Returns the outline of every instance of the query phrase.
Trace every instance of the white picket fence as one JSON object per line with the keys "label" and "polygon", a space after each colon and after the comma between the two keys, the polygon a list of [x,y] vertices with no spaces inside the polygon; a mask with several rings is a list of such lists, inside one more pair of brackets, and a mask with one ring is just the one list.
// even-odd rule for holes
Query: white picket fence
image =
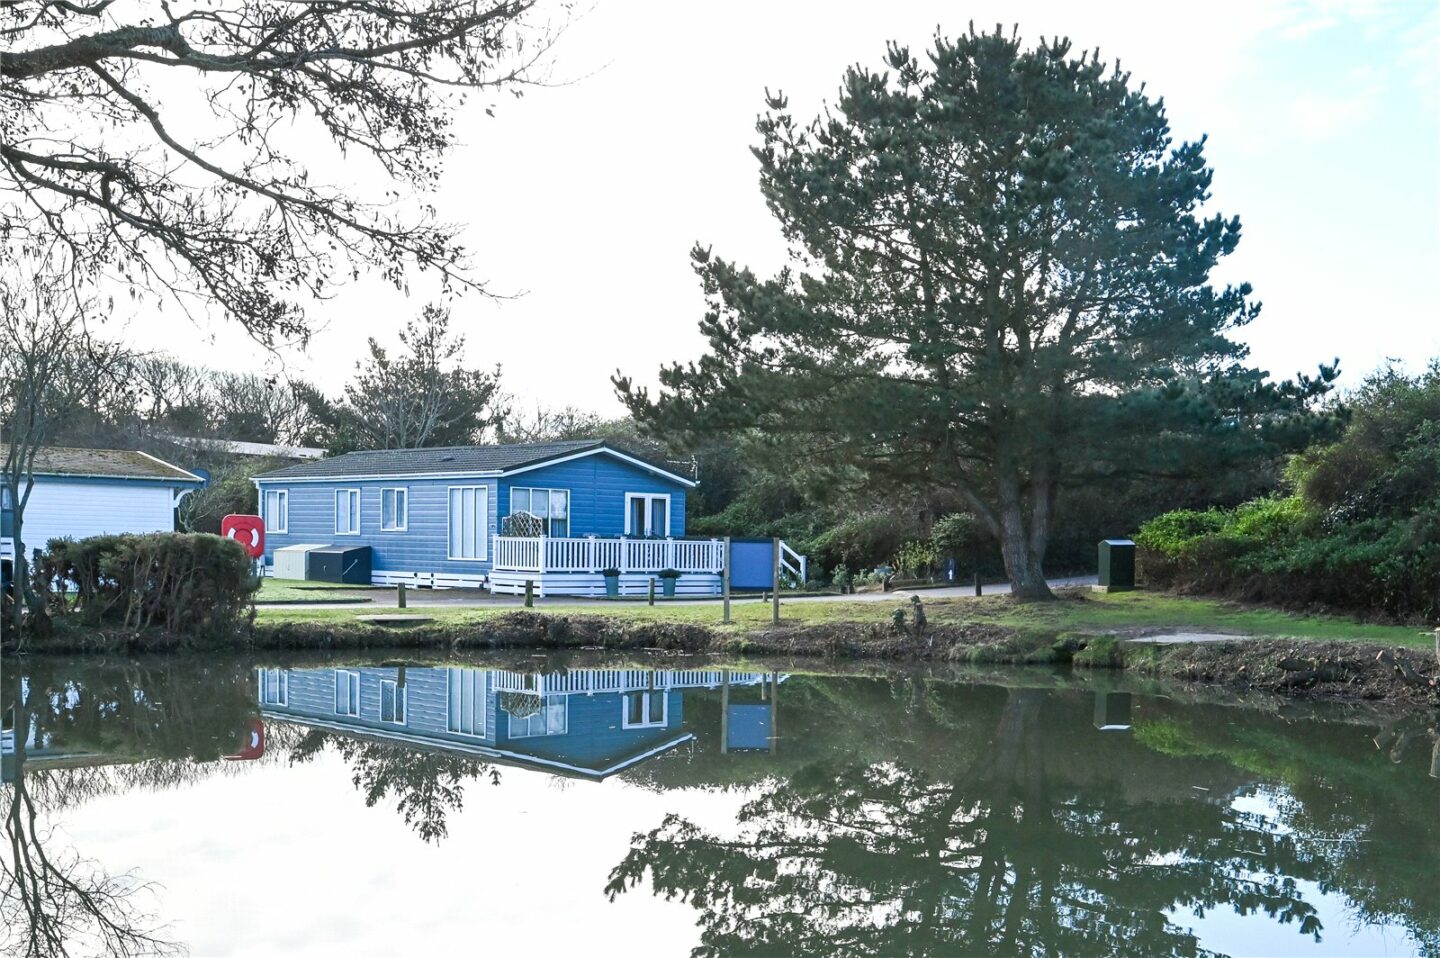
{"label": "white picket fence", "polygon": [[682,573],[721,573],[724,561],[724,541],[717,539],[564,538],[495,536],[493,568],[498,571],[544,572],[579,572],[596,573],[609,568],[619,569],[621,573],[652,572],[674,569]]}

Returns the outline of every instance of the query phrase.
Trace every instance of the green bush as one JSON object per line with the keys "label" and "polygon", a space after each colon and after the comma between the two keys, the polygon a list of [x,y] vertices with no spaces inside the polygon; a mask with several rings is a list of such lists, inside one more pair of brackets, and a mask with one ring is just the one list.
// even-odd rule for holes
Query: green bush
{"label": "green bush", "polygon": [[37,579],[47,590],[47,604],[52,611],[94,627],[113,625],[138,631],[153,628],[188,637],[199,643],[229,639],[246,633],[253,618],[253,595],[259,583],[252,576],[251,560],[237,542],[211,534],[154,533],[98,536],[80,540],[52,539],[36,568]]}

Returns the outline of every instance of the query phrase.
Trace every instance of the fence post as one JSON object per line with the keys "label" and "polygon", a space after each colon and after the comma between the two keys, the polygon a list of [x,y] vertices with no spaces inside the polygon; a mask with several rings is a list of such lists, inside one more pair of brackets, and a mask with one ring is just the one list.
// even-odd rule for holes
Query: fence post
{"label": "fence post", "polygon": [[529,608],[533,607],[534,601],[534,580],[528,578],[525,582],[524,607]]}
{"label": "fence post", "polygon": [[398,608],[403,609],[407,608],[407,587],[405,582],[398,583],[397,598]]}
{"label": "fence post", "polygon": [[651,607],[655,605],[656,584],[656,580],[654,576],[649,577],[648,596],[648,603]]}
{"label": "fence post", "polygon": [[723,541],[722,568],[723,624],[731,624],[731,537],[725,536]]}
{"label": "fence post", "polygon": [[777,537],[772,537],[772,624],[778,625],[780,621],[780,598],[779,594],[781,575],[781,549],[780,544],[781,540]]}

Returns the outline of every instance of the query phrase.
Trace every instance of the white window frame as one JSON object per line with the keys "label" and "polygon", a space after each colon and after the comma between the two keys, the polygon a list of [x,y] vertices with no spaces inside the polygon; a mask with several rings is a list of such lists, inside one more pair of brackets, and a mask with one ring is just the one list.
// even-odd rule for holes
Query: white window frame
{"label": "white window frame", "polygon": [[[360,509],[361,491],[357,488],[337,488],[334,494],[334,535],[356,536],[360,535]],[[353,496],[354,508],[351,516],[353,520],[353,531],[348,528],[342,530],[339,525],[340,513],[339,503],[341,495]]]}
{"label": "white window frame", "polygon": [[[564,695],[544,695],[540,714],[546,715],[546,726],[544,730],[539,732],[516,732],[517,722],[524,723],[528,726],[530,718],[519,719],[507,714],[508,722],[507,729],[508,737],[512,739],[535,738],[563,735],[568,734],[568,707],[569,697]],[[548,726],[550,702],[555,699],[559,700],[563,707],[563,727],[557,731],[551,731]]]}
{"label": "white window frame", "polygon": [[571,489],[566,488],[539,487],[520,485],[511,485],[509,489],[510,502],[508,515],[516,514],[514,506],[515,493],[522,490],[531,494],[531,502],[533,506],[533,492],[544,492],[547,500],[547,515],[544,517],[548,535],[549,523],[553,517],[549,515],[549,505],[550,497],[555,493],[563,493],[565,497],[566,517],[565,515],[566,534],[563,538],[571,537],[571,510],[573,497]]}
{"label": "white window frame", "polygon": [[[624,527],[626,536],[632,536],[669,537],[669,530],[673,516],[671,495],[667,493],[652,493],[628,492],[625,495]],[[664,499],[666,503],[666,528],[658,534],[632,530],[631,512],[631,502],[636,499],[645,499],[645,525],[653,525],[653,511],[652,504],[653,500]]]}
{"label": "white window frame", "polygon": [[[281,669],[257,668],[259,687],[259,698],[261,706],[288,706],[288,670]],[[271,701],[267,694],[267,680],[272,675],[278,675],[277,689],[278,693],[275,700]]]}
{"label": "white window frame", "polygon": [[[263,499],[262,504],[263,522],[266,532],[283,534],[288,531],[288,489],[267,489],[262,492]],[[270,496],[276,496],[280,524],[275,526],[271,526],[272,511],[268,506]]]}
{"label": "white window frame", "polygon": [[[408,487],[385,487],[380,490],[380,531],[385,532],[403,532],[408,530]],[[387,526],[385,522],[385,500],[388,493],[393,499],[393,505],[401,507],[392,509],[396,522]]]}
{"label": "white window frame", "polygon": [[[627,691],[621,696],[622,729],[651,728],[664,728],[668,723],[668,709],[669,693],[663,690],[642,690]],[[637,722],[630,722],[629,717],[628,701],[631,695],[642,695],[642,719]],[[660,714],[658,718],[651,714],[651,695],[660,695]]]}
{"label": "white window frame", "polygon": [[[398,679],[385,679],[381,678],[380,685],[379,720],[388,724],[405,725],[408,719],[408,686],[402,686],[398,683]],[[392,708],[392,716],[398,714],[399,718],[385,718],[385,704],[387,695],[391,696]]]}
{"label": "white window frame", "polygon": [[[449,734],[485,739],[488,729],[487,700],[488,673],[483,670],[448,668],[446,672],[447,679],[446,698],[446,729]],[[469,730],[459,727],[462,723],[460,717],[451,713],[451,695],[457,675],[467,675],[470,681],[462,681],[460,693],[462,699],[468,692],[472,698],[472,719]]]}
{"label": "white window frame", "polygon": [[[448,561],[488,562],[489,529],[488,514],[490,486],[483,484],[478,485],[457,485],[447,487],[447,557]],[[473,556],[461,556],[455,554],[453,538],[454,522],[454,492],[465,490],[476,490],[483,494],[484,502],[480,508],[481,516],[480,526],[476,531],[476,542],[480,554]]]}
{"label": "white window frame", "polygon": [[[361,705],[361,689],[360,672],[353,670],[337,670],[334,673],[334,714],[341,716],[354,717],[359,717]],[[348,684],[353,680],[355,692],[354,699],[354,712],[340,710],[340,684],[343,679],[347,684],[347,699],[349,698],[348,691]]]}

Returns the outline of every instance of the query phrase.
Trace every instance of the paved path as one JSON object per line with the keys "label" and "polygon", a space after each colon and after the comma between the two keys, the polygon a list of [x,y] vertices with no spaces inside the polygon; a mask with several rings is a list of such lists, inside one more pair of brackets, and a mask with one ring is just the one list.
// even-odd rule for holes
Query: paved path
{"label": "paved path", "polygon": [[[479,590],[407,589],[407,608],[520,607],[523,603],[523,597],[505,595],[495,596]],[[866,592],[849,595],[819,595],[799,593],[782,593],[783,603],[854,601],[868,602],[904,599],[917,594],[926,599],[952,598],[974,596],[973,585],[968,585],[885,592]],[[376,609],[395,608],[398,601],[396,590],[387,588],[349,592],[346,596],[367,597],[373,601],[361,603],[304,603],[262,604],[261,609],[351,609],[360,614]],[[551,596],[534,600],[536,607],[602,605],[613,607],[619,603],[610,600],[565,596]],[[1051,589],[1092,585],[1098,580],[1095,576],[1048,579]],[[722,600],[715,599],[656,599],[666,605],[716,605]],[[983,595],[1002,595],[1011,592],[1007,582],[982,585]],[[761,601],[757,594],[747,593],[734,597],[735,603],[755,603]],[[645,600],[628,600],[628,604],[638,604]]]}

